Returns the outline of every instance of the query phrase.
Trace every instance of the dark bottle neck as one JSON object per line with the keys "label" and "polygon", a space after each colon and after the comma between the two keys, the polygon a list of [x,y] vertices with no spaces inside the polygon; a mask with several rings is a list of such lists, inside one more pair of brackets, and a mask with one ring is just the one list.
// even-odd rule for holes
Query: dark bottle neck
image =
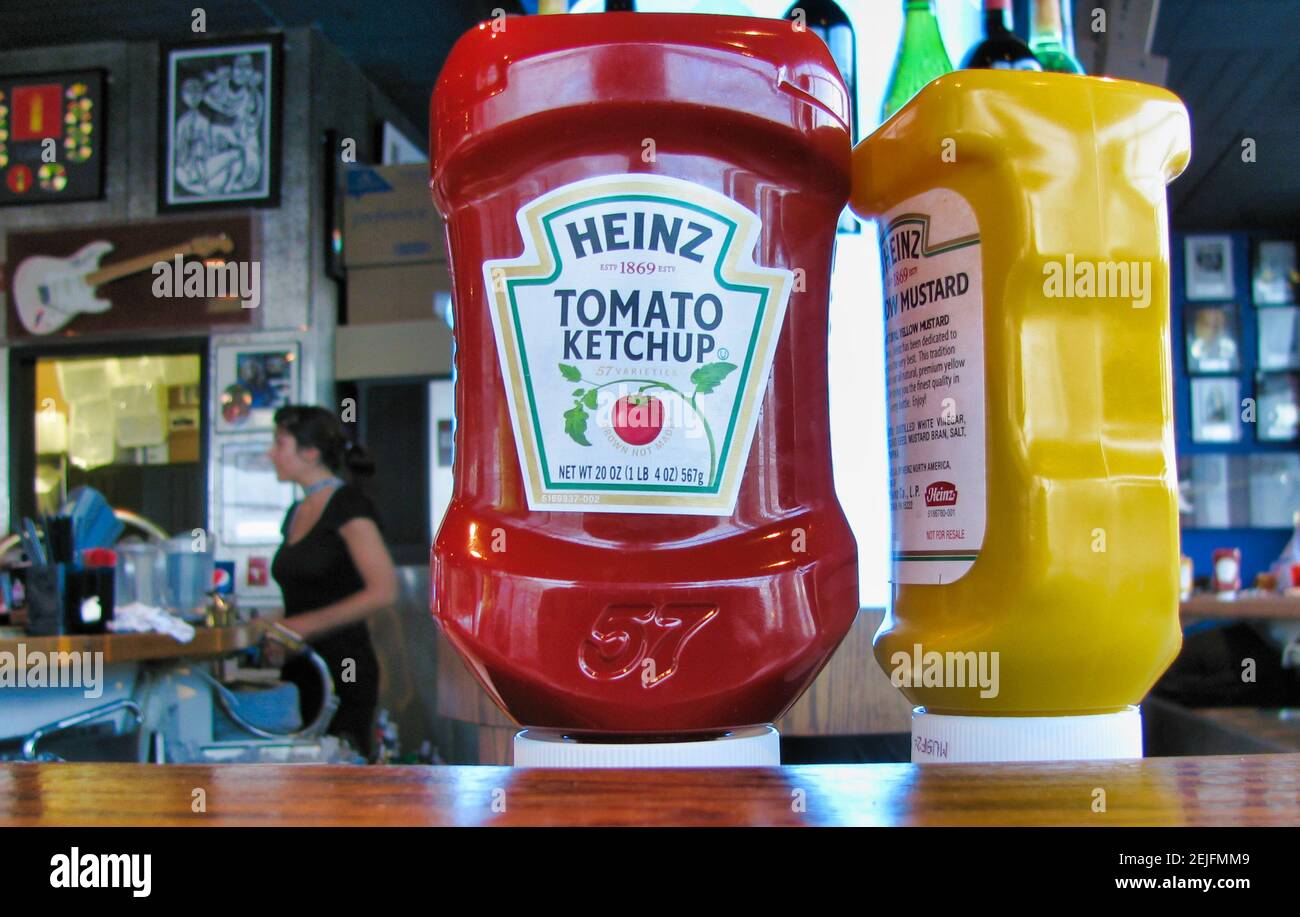
{"label": "dark bottle neck", "polygon": [[1010,19],[1010,11],[1005,9],[986,9],[984,13],[984,34],[989,37],[1013,37]]}

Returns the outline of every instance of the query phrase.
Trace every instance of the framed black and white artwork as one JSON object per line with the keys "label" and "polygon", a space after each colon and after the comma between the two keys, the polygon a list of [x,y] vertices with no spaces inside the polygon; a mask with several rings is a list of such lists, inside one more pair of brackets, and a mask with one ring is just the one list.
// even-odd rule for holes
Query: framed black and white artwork
{"label": "framed black and white artwork", "polygon": [[1233,298],[1235,293],[1231,237],[1224,235],[1197,235],[1186,237],[1184,249],[1185,261],[1185,293],[1188,300],[1198,301]]}
{"label": "framed black and white artwork", "polygon": [[1198,443],[1228,443],[1241,441],[1239,381],[1233,377],[1191,378],[1192,441]]}
{"label": "framed black and white artwork", "polygon": [[1258,313],[1258,369],[1266,371],[1300,370],[1300,308],[1292,306],[1262,308]]}
{"label": "framed black and white artwork", "polygon": [[1293,442],[1300,433],[1300,376],[1294,373],[1268,374],[1261,373],[1256,378],[1256,392],[1258,411],[1258,423],[1257,438],[1262,442]]}
{"label": "framed black and white artwork", "polygon": [[1252,525],[1249,512],[1252,489],[1249,476],[1251,472],[1246,455],[1214,452],[1199,452],[1190,454],[1180,454],[1177,458],[1180,499],[1180,520],[1185,528],[1202,529],[1244,527]]}
{"label": "framed black and white artwork", "polygon": [[1185,311],[1187,360],[1188,372],[1192,374],[1225,373],[1239,371],[1241,350],[1238,311],[1235,304],[1188,306]]}
{"label": "framed black and white artwork", "polygon": [[1261,240],[1255,244],[1252,278],[1254,302],[1257,307],[1294,305],[1297,301],[1297,291],[1300,287],[1300,272],[1297,268],[1297,248],[1294,241],[1280,240]]}
{"label": "framed black and white artwork", "polygon": [[282,43],[279,35],[256,39],[203,41],[167,47],[163,50],[159,151],[159,212],[204,207],[271,206],[278,205],[281,104],[280,94]]}

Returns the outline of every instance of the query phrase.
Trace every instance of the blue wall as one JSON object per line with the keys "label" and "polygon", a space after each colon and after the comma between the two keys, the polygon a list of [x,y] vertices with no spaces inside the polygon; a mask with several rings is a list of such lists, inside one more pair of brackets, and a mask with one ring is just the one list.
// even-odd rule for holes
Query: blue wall
{"label": "blue wall", "polygon": [[[1192,443],[1191,431],[1190,384],[1186,366],[1184,234],[1174,233],[1171,244],[1171,273],[1172,339],[1177,450],[1180,456],[1199,453],[1242,455],[1254,453],[1290,453],[1298,450],[1295,444],[1257,441],[1257,424],[1242,423],[1242,441],[1235,443]],[[1182,552],[1192,558],[1196,576],[1209,575],[1213,551],[1220,547],[1237,547],[1242,550],[1242,585],[1249,586],[1258,572],[1266,571],[1281,552],[1291,534],[1291,528],[1247,528],[1201,529],[1184,528],[1182,534]],[[1251,293],[1251,252],[1253,240],[1278,236],[1228,233],[1231,237],[1235,293],[1234,302],[1238,305],[1241,365],[1237,374],[1242,398],[1255,397],[1255,376],[1258,358],[1258,321]]]}

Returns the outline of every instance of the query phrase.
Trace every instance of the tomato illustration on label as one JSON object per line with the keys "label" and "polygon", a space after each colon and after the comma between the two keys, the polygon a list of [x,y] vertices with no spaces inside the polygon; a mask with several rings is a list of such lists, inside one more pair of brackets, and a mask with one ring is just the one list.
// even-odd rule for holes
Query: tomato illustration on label
{"label": "tomato illustration on label", "polygon": [[629,445],[642,446],[654,441],[663,429],[662,402],[653,395],[633,395],[620,398],[614,408],[614,430],[617,436]]}
{"label": "tomato illustration on label", "polygon": [[564,185],[526,204],[516,213],[524,249],[518,258],[484,262],[483,272],[528,507],[550,511],[729,515],[734,507],[793,282],[793,271],[759,266],[751,260],[763,227],[758,216],[724,194],[677,178],[642,174],[601,176]]}
{"label": "tomato illustration on label", "polygon": [[[611,417],[613,432],[625,443],[632,446],[646,446],[658,438],[664,427],[664,403],[656,396],[643,394],[649,390],[658,389],[680,399],[683,409],[691,411],[704,431],[709,443],[710,461],[707,482],[712,485],[717,471],[716,443],[708,418],[696,407],[699,396],[709,394],[731,373],[737,369],[735,364],[720,361],[699,368],[689,376],[694,389],[688,394],[665,382],[655,382],[639,385],[637,394],[622,396],[615,402]],[[591,387],[574,389],[574,404],[565,414],[565,431],[577,444],[591,446],[586,437],[589,408],[595,410],[598,402],[598,392],[609,387],[635,385],[639,379],[618,379],[598,384],[585,380],[575,366],[560,364],[560,371],[565,380],[585,383]]]}

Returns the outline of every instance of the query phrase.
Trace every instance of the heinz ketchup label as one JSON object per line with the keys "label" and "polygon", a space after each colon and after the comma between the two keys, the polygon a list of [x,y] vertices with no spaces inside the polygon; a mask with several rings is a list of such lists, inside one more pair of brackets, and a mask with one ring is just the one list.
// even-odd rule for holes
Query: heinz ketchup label
{"label": "heinz ketchup label", "polygon": [[528,203],[516,213],[524,251],[518,259],[485,261],[483,271],[529,509],[570,512],[665,513],[727,516],[732,514],[794,277],[793,271],[757,266],[750,257],[762,228],[760,217],[731,199],[685,180],[656,175],[628,174],[596,177],[568,184]]}

